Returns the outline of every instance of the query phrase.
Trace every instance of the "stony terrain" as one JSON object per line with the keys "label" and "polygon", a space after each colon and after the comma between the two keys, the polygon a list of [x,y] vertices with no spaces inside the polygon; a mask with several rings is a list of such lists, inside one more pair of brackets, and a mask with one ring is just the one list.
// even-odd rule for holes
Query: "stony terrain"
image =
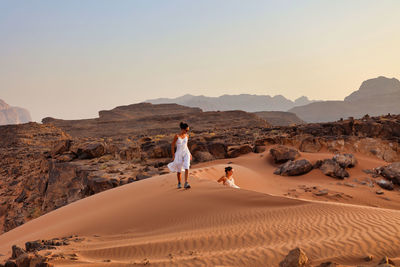
{"label": "stony terrain", "polygon": [[[100,118],[80,121],[69,121],[45,119],[44,124],[32,123],[0,126],[0,202],[0,231],[6,232],[27,221],[75,201],[108,189],[167,172],[166,164],[171,161],[171,141],[177,129],[178,122],[182,120],[188,121],[192,129],[189,144],[194,164],[216,159],[231,158],[252,152],[259,153],[264,151],[266,145],[276,144],[294,146],[301,152],[336,151],[358,152],[391,162],[400,162],[400,116],[396,115],[371,118],[367,116],[360,120],[350,119],[336,122],[320,124],[308,124],[290,127],[273,127],[253,114],[239,111],[231,112],[203,112],[197,109],[189,109],[193,112],[186,113],[188,108],[173,104],[174,111],[162,116],[170,106],[145,104],[138,104],[100,112]],[[139,110],[146,110],[140,115],[135,112]],[[305,168],[310,169],[306,163]]]}

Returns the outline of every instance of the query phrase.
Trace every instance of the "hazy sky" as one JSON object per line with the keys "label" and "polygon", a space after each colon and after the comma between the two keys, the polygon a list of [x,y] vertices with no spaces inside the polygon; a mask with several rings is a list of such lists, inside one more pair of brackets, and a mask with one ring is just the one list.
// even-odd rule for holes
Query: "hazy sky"
{"label": "hazy sky", "polygon": [[243,93],[276,95],[281,94],[290,99],[305,95],[313,99],[342,99],[361,85],[361,81],[381,75],[400,78],[400,0],[295,0],[257,1],[214,0],[188,1],[163,0],[121,1],[102,0],[28,1],[0,0],[0,98],[13,106],[25,107],[30,111],[34,122],[48,116],[65,119],[73,119],[97,117],[100,110],[138,102],[151,98],[180,96],[187,93],[214,96]]}

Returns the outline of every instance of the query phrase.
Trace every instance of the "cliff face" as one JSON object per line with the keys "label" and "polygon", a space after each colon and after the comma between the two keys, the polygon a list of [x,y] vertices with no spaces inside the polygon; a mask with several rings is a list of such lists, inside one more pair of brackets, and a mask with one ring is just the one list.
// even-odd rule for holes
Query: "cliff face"
{"label": "cliff face", "polygon": [[0,125],[15,124],[25,123],[30,121],[32,120],[29,111],[25,109],[18,107],[12,107],[7,104],[7,103],[0,99]]}

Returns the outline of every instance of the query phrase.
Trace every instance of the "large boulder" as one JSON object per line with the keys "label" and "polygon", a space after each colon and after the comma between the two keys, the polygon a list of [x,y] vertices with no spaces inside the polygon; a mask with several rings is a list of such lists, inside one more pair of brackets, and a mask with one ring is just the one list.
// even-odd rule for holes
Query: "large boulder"
{"label": "large boulder", "polygon": [[301,248],[296,248],[292,250],[291,250],[282,262],[280,262],[279,267],[301,267],[306,266],[308,262],[308,258],[305,253]]}
{"label": "large boulder", "polygon": [[342,168],[349,168],[354,167],[357,163],[357,161],[353,154],[343,153],[345,154],[335,154],[333,158],[332,159],[338,163]]}
{"label": "large boulder", "polygon": [[208,151],[211,155],[217,159],[222,159],[227,157],[227,146],[223,143],[214,142],[207,145]]}
{"label": "large boulder", "polygon": [[14,259],[15,259],[24,254],[26,254],[26,251],[23,249],[15,245],[13,245],[12,248],[12,254],[11,258]]}
{"label": "large boulder", "polygon": [[292,161],[301,156],[300,155],[300,154],[297,149],[296,149],[281,145],[279,145],[270,149],[270,153],[273,158],[275,163],[284,163],[290,160],[292,160]]}
{"label": "large boulder", "polygon": [[105,145],[99,142],[90,142],[92,143],[88,143],[80,144],[73,147],[75,148],[71,148],[71,151],[76,154],[79,159],[87,159],[96,158],[101,156],[105,154]]}
{"label": "large boulder", "polygon": [[210,161],[215,159],[209,152],[201,151],[196,151],[193,156],[196,161],[199,162],[205,162]]}
{"label": "large boulder", "polygon": [[379,179],[376,183],[382,188],[388,190],[393,190],[394,188],[393,183],[389,181],[382,179],[380,181]]}
{"label": "large boulder", "polygon": [[231,149],[228,153],[228,157],[233,158],[239,157],[239,156],[247,154],[253,152],[253,148],[249,145],[242,145],[242,146]]}
{"label": "large boulder", "polygon": [[400,185],[400,162],[396,162],[389,165],[382,167],[379,168],[379,171],[382,176],[390,180],[395,184],[396,184]]}
{"label": "large boulder", "polygon": [[306,159],[302,159],[302,160],[293,161],[291,160],[287,161],[287,162],[277,169],[275,170],[274,174],[276,174],[284,176],[294,176],[301,175],[307,173],[313,169],[313,165],[307,160]]}
{"label": "large boulder", "polygon": [[72,140],[62,140],[54,146],[51,152],[50,152],[52,157],[56,157],[55,156],[63,153],[68,151],[71,145]]}
{"label": "large boulder", "polygon": [[94,194],[113,188],[119,186],[119,180],[118,180],[114,178],[109,179],[104,177],[89,177],[87,187],[89,191],[89,195]]}
{"label": "large boulder", "polygon": [[349,176],[348,172],[343,168],[335,161],[331,159],[325,159],[322,163],[320,167],[320,169],[324,174],[328,176],[337,178],[342,179]]}
{"label": "large boulder", "polygon": [[25,243],[25,247],[27,252],[33,252],[38,251],[44,249],[45,249],[45,245],[44,247],[43,244],[38,240],[36,241],[29,241]]}

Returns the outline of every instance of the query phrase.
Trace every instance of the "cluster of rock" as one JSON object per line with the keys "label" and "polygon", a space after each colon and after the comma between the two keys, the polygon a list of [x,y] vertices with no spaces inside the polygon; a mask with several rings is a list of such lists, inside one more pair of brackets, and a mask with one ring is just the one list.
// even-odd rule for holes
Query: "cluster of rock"
{"label": "cluster of rock", "polygon": [[[273,173],[277,175],[288,176],[296,176],[305,174],[314,169],[320,169],[324,175],[340,179],[343,179],[350,176],[346,169],[354,167],[357,163],[357,160],[353,154],[348,153],[336,154],[330,159],[317,160],[314,164],[305,159],[295,160],[301,156],[299,152],[296,148],[279,145],[270,149],[270,153],[274,162],[277,164],[282,163]],[[396,162],[388,165],[377,168],[373,170],[363,170],[375,178],[381,177],[382,178],[374,182],[383,189],[388,190],[393,190],[395,185],[400,185],[400,162]],[[326,195],[328,192],[323,192],[315,195]],[[377,194],[381,194],[384,192],[377,191]]]}
{"label": "cluster of rock", "polygon": [[[14,244],[11,249],[12,251],[11,257],[6,261],[4,265],[0,264],[0,267],[51,267],[55,265],[50,262],[54,259],[59,258],[65,258],[65,255],[57,253],[57,248],[68,245],[72,242],[80,242],[84,239],[77,236],[70,236],[68,237],[59,238],[55,238],[48,240],[41,240],[29,241],[25,243],[25,248],[22,248]],[[70,260],[77,260],[77,254],[68,255]],[[45,251],[45,253],[38,253],[42,251]]]}
{"label": "cluster of rock", "polygon": [[307,173],[314,169],[319,168],[325,175],[333,177],[342,179],[349,176],[348,172],[344,169],[354,167],[357,163],[356,158],[351,154],[346,153],[342,154],[337,154],[331,159],[318,160],[317,162],[313,164],[309,161],[305,159],[295,160],[300,157],[300,153],[297,149],[285,146],[279,145],[270,149],[270,153],[275,163],[284,163],[279,167],[275,170],[274,174],[285,176],[293,176],[302,175]]}
{"label": "cluster of rock", "polygon": [[[318,265],[314,265],[309,259],[306,254],[304,250],[298,247],[288,252],[290,253],[280,262],[279,267],[305,267],[309,266],[322,267],[339,267],[344,266],[337,263],[330,261],[324,262]],[[379,261],[377,265],[374,266],[378,267],[394,267],[395,263],[390,259],[386,256]],[[369,262],[373,260],[373,256],[369,255],[364,258],[364,261]]]}

